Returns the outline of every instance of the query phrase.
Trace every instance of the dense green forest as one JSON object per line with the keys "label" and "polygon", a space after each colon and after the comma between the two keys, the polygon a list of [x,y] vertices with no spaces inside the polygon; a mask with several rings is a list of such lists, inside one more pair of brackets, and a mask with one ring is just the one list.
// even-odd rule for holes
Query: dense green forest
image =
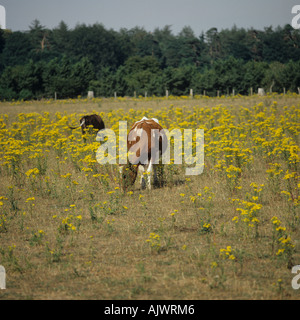
{"label": "dense green forest", "polygon": [[149,95],[164,96],[167,89],[172,95],[187,95],[192,87],[195,94],[201,94],[205,91],[207,95],[225,94],[232,93],[249,94],[251,87],[255,93],[258,87],[264,87],[266,91],[281,92],[285,89],[296,92],[300,84],[300,32],[288,25],[274,29],[270,27],[261,30],[237,28],[218,30],[213,27],[197,37],[188,25],[177,35],[173,34],[169,25],[151,32],[139,27],[131,29],[108,30],[101,24],[87,25],[81,24],[70,30],[63,20],[57,27],[51,30],[44,27],[36,19],[29,27],[28,32],[0,30],[0,100],[53,98],[55,91],[58,98],[73,98],[79,95],[86,96],[88,90],[93,90],[96,96],[111,97],[116,92],[120,96],[144,95],[145,91]]}

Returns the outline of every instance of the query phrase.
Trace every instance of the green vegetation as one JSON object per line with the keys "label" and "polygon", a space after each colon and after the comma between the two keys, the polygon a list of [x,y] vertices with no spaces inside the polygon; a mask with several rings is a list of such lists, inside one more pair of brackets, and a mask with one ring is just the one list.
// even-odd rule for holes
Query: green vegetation
{"label": "green vegetation", "polygon": [[211,96],[235,93],[245,95],[250,93],[252,87],[254,92],[259,87],[264,87],[266,91],[281,92],[285,89],[296,93],[300,83],[300,32],[288,25],[274,29],[270,27],[262,30],[232,28],[219,31],[214,27],[197,37],[190,27],[184,27],[179,34],[174,35],[169,26],[149,32],[139,27],[130,30],[122,29],[118,31],[108,30],[101,24],[87,25],[81,24],[70,30],[63,21],[55,28],[50,30],[41,25],[36,19],[26,32],[0,31],[0,100],[26,100],[48,98],[53,98],[56,91],[57,98],[73,98],[79,95],[86,96],[88,90],[93,90],[96,96],[111,97],[116,91],[119,96],[148,95],[164,96],[167,89],[171,95],[187,95],[192,87],[195,94],[204,94]]}

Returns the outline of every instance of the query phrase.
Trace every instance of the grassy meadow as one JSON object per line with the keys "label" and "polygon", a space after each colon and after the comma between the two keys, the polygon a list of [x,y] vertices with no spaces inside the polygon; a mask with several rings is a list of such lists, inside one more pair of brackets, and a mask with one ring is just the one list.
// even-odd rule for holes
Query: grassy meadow
{"label": "grassy meadow", "polygon": [[[0,264],[6,268],[6,290],[0,290],[0,299],[251,299],[300,299],[300,290],[293,290],[291,267],[300,264],[300,191],[299,168],[300,96],[293,94],[281,95],[274,94],[265,96],[208,98],[204,97],[157,98],[79,99],[55,101],[0,102]],[[139,183],[125,191],[121,190],[117,165],[99,165],[94,156],[100,144],[91,136],[84,143],[80,128],[72,131],[67,125],[78,125],[80,116],[93,113],[101,115],[107,128],[112,128],[117,134],[119,121],[128,121],[128,128],[144,116],[158,118],[162,127],[170,129],[205,129],[205,171],[200,176],[185,176],[185,165],[164,165],[164,186],[150,190],[141,190]]]}

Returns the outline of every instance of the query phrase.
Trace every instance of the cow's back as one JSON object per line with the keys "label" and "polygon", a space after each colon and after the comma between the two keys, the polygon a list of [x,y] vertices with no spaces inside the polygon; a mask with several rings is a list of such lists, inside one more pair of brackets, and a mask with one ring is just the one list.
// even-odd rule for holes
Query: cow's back
{"label": "cow's back", "polygon": [[[128,135],[127,144],[128,150],[135,151],[134,146],[138,143],[139,148],[137,148],[136,153],[135,161],[131,162],[137,165],[137,158],[139,158],[141,163],[147,160],[150,161],[151,157],[151,150],[153,149],[152,155],[159,150],[160,154],[164,153],[166,144],[163,144],[163,140],[167,138],[162,127],[158,122],[152,119],[143,119],[135,123],[132,127]],[[159,139],[154,137],[155,133],[154,129],[158,133],[160,133]],[[147,137],[147,139],[143,139],[143,137]]]}
{"label": "cow's back", "polygon": [[94,114],[94,115],[90,116],[93,118],[91,118],[91,122],[94,128],[100,130],[105,129],[105,127],[104,123],[102,119],[99,115]]}

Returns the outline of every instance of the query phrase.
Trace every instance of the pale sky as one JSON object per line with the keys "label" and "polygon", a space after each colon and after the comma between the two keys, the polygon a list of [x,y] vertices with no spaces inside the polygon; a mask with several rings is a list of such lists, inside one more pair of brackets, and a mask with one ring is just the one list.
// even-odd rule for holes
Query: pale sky
{"label": "pale sky", "polygon": [[6,27],[14,31],[19,30],[23,31],[28,30],[31,23],[34,19],[38,19],[46,27],[52,29],[57,26],[62,19],[70,28],[74,28],[78,22],[90,25],[101,22],[105,28],[118,31],[122,28],[132,29],[136,26],[143,27],[148,31],[152,31],[157,27],[162,28],[167,25],[171,25],[171,29],[174,34],[178,34],[184,26],[190,26],[197,36],[213,27],[220,29],[231,28],[234,24],[239,28],[253,28],[262,30],[266,27],[271,26],[275,27],[290,24],[293,17],[292,8],[295,4],[300,4],[300,0],[0,0],[0,4],[6,8]]}

